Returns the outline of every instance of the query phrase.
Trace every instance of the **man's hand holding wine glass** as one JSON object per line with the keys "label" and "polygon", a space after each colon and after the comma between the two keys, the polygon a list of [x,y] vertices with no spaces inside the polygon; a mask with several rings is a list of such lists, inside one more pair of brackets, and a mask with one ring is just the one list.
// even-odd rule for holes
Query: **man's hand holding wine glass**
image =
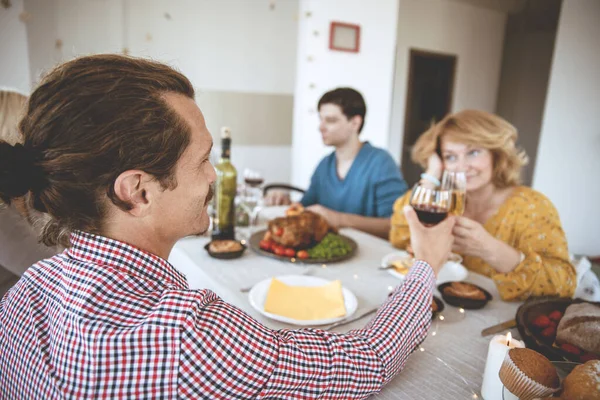
{"label": "man's hand holding wine glass", "polygon": [[420,221],[414,209],[410,206],[406,206],[403,211],[409,226],[411,234],[411,245],[415,259],[426,261],[432,268],[436,276],[444,263],[452,249],[453,239],[452,232],[455,222],[455,216],[449,216],[439,223],[433,226],[424,226]]}

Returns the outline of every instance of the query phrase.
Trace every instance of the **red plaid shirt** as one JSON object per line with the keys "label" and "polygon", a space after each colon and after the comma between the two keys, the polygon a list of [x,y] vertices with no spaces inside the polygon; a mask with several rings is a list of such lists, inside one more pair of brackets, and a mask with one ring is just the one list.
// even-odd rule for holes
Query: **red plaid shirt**
{"label": "red plaid shirt", "polygon": [[188,398],[235,399],[244,398],[293,399],[323,398],[330,399],[363,398],[378,391],[403,367],[408,356],[425,337],[430,325],[430,307],[434,277],[428,265],[417,262],[401,287],[397,289],[365,328],[342,334],[314,329],[272,331],[239,309],[225,302],[209,290],[190,290],[184,276],[165,260],[121,242],[79,231],[71,236],[72,247],[61,254],[34,264],[0,302],[0,397],[4,399],[88,399],[92,398],[161,399]]}

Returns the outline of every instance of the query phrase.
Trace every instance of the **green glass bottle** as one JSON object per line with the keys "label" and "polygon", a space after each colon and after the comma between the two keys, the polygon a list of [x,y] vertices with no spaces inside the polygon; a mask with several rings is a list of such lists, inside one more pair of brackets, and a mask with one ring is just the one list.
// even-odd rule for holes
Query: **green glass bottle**
{"label": "green glass bottle", "polygon": [[217,178],[215,190],[215,216],[213,222],[213,229],[212,236],[213,240],[233,240],[235,237],[235,199],[237,188],[237,172],[230,160],[231,138],[231,130],[224,126],[221,130],[221,140],[222,154],[220,160],[215,166]]}

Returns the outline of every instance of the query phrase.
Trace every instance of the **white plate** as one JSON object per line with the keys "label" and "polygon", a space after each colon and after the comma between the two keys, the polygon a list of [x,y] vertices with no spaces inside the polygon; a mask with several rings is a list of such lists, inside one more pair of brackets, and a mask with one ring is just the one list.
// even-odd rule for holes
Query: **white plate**
{"label": "white plate", "polygon": [[[266,312],[264,309],[264,305],[271,282],[271,277],[260,282],[253,286],[249,293],[249,300],[252,307],[262,314],[272,319],[291,324],[308,326],[309,325],[323,325],[337,322],[351,316],[357,310],[357,300],[353,293],[344,287],[342,289],[346,311],[346,315],[340,317],[334,318],[315,320],[298,320]],[[287,275],[285,276],[277,276],[276,278],[287,285],[294,286],[302,286],[309,287],[326,285],[332,281],[321,278],[309,276],[295,275]]]}
{"label": "white plate", "polygon": [[[453,253],[452,258],[460,261],[449,261],[444,264],[438,274],[437,280],[437,284],[440,284],[451,281],[462,281],[466,279],[468,275],[468,271],[460,262],[463,258],[458,255]],[[411,257],[408,252],[402,250],[386,255],[382,260],[381,265],[386,266],[395,261],[398,260]],[[390,268],[386,270],[392,275],[404,281],[405,275],[397,272],[395,268]]]}

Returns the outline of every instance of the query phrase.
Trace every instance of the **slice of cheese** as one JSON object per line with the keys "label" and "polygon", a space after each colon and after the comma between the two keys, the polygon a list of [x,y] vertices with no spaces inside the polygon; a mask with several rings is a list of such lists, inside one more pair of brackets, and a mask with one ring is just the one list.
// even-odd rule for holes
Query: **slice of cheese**
{"label": "slice of cheese", "polygon": [[273,277],[268,291],[264,307],[266,312],[298,320],[317,320],[341,317],[346,315],[346,311],[341,283],[338,279],[322,286],[311,287],[301,286],[290,286]]}

